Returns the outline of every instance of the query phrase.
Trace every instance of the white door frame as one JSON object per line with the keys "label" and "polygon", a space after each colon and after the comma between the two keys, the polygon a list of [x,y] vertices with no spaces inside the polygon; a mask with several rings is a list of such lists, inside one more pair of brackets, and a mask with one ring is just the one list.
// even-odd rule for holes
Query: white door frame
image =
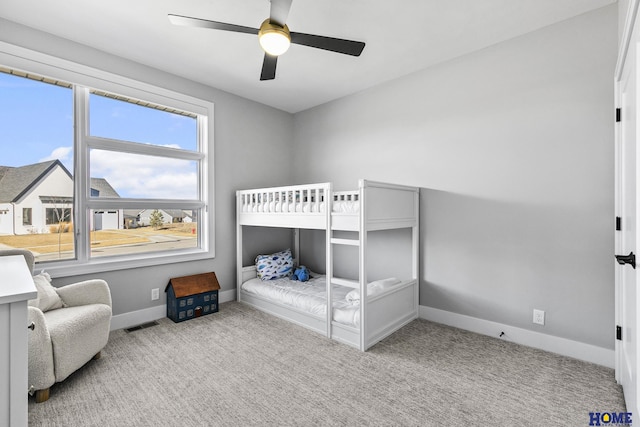
{"label": "white door frame", "polygon": [[[622,100],[620,99],[621,89],[620,83],[623,77],[623,72],[627,63],[630,44],[638,41],[632,39],[640,0],[630,0],[628,6],[617,60],[614,84],[615,88],[615,106],[620,107]],[[623,168],[622,136],[621,127],[618,123],[615,128],[615,213],[618,218],[623,215],[623,190],[621,180],[621,175]],[[616,325],[623,326],[623,331],[629,327],[624,328],[622,316],[623,312],[623,305],[621,287],[623,270],[617,266],[615,270],[615,317]],[[618,383],[622,381],[623,348],[622,341],[615,340],[615,376]],[[615,236],[615,248],[616,254],[622,254],[624,250],[620,232],[616,231]],[[640,241],[640,230],[637,210],[636,215],[635,242]],[[640,387],[637,370],[631,388],[640,391]],[[638,402],[629,402],[627,411],[638,411]],[[640,168],[640,162],[635,159],[636,177]],[[635,324],[631,328],[635,334],[640,329],[640,325]],[[634,58],[636,62],[634,73],[638,76],[640,69],[637,65],[638,61]],[[635,339],[635,354],[638,355],[640,350]],[[640,198],[636,197],[636,206],[640,204]],[[636,283],[640,285],[640,279],[636,274]],[[636,107],[640,97],[636,96]],[[636,119],[636,126],[640,125]],[[636,319],[640,319],[636,312]],[[628,265],[621,268],[630,268]],[[637,147],[640,151],[640,143]],[[638,370],[637,365],[633,368]],[[638,251],[640,247],[636,245]]]}

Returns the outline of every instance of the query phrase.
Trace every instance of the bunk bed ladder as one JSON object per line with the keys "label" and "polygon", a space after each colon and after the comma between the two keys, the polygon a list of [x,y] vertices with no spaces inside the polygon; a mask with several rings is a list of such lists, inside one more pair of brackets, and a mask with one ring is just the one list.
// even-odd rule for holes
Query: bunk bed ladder
{"label": "bunk bed ladder", "polygon": [[[332,270],[328,281],[335,285],[339,285],[355,289],[359,289],[360,285],[360,281],[335,277]],[[355,239],[335,238],[331,236],[330,239],[330,246],[340,245],[349,246],[360,247],[360,239]],[[334,233],[331,231],[331,235]]]}
{"label": "bunk bed ladder", "polygon": [[[328,256],[331,256],[331,264],[333,264],[333,251],[334,246],[348,246],[357,248],[359,251],[359,277],[362,278],[362,271],[361,267],[362,265],[360,253],[361,253],[361,238],[341,238],[333,237],[334,231],[330,229],[328,235],[329,242],[327,250],[328,252]],[[361,280],[354,280],[337,277],[333,275],[333,265],[331,265],[331,268],[326,271],[331,272],[327,274],[327,283],[329,287],[327,291],[328,299],[327,301],[333,301],[330,299],[331,285],[339,285],[355,289],[362,289]],[[327,328],[331,331],[332,329],[332,316],[329,316]],[[328,303],[328,307],[332,307],[332,303]],[[327,335],[331,338],[331,333]],[[362,312],[360,314],[362,317]]]}
{"label": "bunk bed ladder", "polygon": [[[366,281],[365,258],[366,236],[365,226],[364,209],[360,208],[359,225],[356,238],[334,237],[334,232],[330,218],[327,236],[327,268],[327,295],[328,307],[332,307],[331,290],[332,285],[340,285],[360,290],[360,338],[359,347],[361,351],[366,350],[365,327],[365,311],[363,307],[366,302]],[[333,275],[333,246],[349,246],[358,249],[358,280],[340,278]],[[332,324],[332,315],[328,315],[328,331],[327,336],[331,338]],[[364,189],[361,184],[358,196],[361,204],[364,200]]]}

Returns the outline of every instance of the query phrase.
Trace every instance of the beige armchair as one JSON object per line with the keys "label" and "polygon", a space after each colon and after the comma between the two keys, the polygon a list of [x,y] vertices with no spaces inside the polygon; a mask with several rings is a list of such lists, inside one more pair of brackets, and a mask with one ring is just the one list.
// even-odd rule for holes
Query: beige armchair
{"label": "beige armchair", "polygon": [[[85,281],[56,288],[51,287],[46,274],[34,275],[34,281],[38,290],[38,299],[29,301],[28,313],[29,323],[34,323],[33,331],[29,331],[28,373],[29,385],[35,392],[35,399],[38,404],[49,399],[49,389],[54,383],[62,381],[93,358],[98,360],[101,351],[108,342],[112,312],[112,305],[109,287],[105,281],[98,279]],[[33,273],[34,257],[30,251],[17,250],[0,250],[0,256],[22,254]]]}

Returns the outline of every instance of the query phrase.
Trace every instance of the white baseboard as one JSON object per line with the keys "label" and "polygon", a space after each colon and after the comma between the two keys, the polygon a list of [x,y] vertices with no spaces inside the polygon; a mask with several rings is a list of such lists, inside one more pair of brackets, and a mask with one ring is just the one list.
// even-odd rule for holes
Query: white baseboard
{"label": "white baseboard", "polygon": [[[481,334],[498,338],[501,332],[505,332],[501,339],[512,342],[593,363],[611,368],[615,368],[615,354],[614,350],[607,349],[589,344],[549,335],[482,319],[472,317],[425,306],[419,306],[419,317],[424,319]],[[115,330],[134,326],[166,317],[166,305],[163,304],[145,309],[113,316],[111,322],[111,330]],[[220,303],[236,301],[236,290],[220,291],[219,296]]]}
{"label": "white baseboard", "polygon": [[[166,317],[166,305],[164,304],[144,309],[135,311],[112,316],[111,323],[111,330],[127,328],[160,319]],[[219,291],[219,302],[222,303],[236,300],[236,291],[235,290]]]}
{"label": "white baseboard", "polygon": [[[527,346],[593,363],[611,368],[615,367],[615,352],[612,350],[584,343],[511,326],[425,306],[419,306],[419,317],[431,321],[455,327],[477,333],[502,339]],[[500,338],[501,331],[505,334]]]}

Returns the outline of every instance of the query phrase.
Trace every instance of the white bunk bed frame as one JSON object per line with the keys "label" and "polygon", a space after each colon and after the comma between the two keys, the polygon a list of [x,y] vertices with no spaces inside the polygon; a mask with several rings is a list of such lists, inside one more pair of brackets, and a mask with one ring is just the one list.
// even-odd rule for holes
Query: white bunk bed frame
{"label": "white bunk bed frame", "polygon": [[[419,188],[364,180],[359,180],[358,190],[333,192],[331,183],[326,183],[245,190],[237,191],[237,299],[256,308],[318,332],[330,338],[350,345],[365,351],[373,345],[411,321],[418,317],[419,293]],[[295,229],[294,240],[294,255],[299,258],[299,229],[326,230],[326,262],[327,306],[326,315],[322,317],[243,291],[241,286],[245,281],[256,277],[255,266],[243,266],[243,226],[283,227]],[[398,229],[409,227],[412,231],[412,277],[380,294],[367,296],[367,234],[372,231]],[[360,290],[360,328],[352,327],[333,321],[331,284],[337,284]],[[357,248],[359,255],[359,278],[357,282],[333,276],[333,249],[334,245],[345,245]],[[334,213],[332,203],[341,201],[360,201],[359,213]],[[351,231],[357,233],[358,239],[335,238],[334,231]]]}

